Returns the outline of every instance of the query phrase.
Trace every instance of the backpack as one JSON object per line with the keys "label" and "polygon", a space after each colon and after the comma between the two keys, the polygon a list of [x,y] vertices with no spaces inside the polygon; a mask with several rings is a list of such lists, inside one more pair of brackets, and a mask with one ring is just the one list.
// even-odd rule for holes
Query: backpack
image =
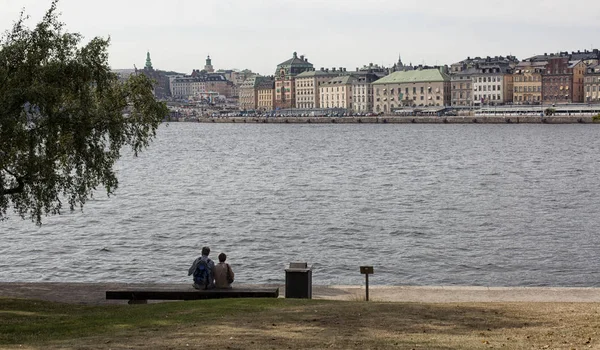
{"label": "backpack", "polygon": [[202,287],[202,289],[207,289],[211,281],[210,280],[211,272],[209,267],[206,261],[200,259],[197,264],[195,269],[193,273],[193,278],[195,283]]}

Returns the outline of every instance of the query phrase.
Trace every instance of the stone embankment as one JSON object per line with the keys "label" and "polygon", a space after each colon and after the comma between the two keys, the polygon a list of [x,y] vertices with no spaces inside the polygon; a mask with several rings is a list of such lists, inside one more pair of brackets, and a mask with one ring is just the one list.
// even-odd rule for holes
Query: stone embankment
{"label": "stone embankment", "polygon": [[587,124],[596,123],[591,116],[534,116],[530,115],[512,116],[498,116],[490,115],[488,116],[446,116],[442,117],[432,116],[389,116],[367,117],[259,117],[216,117],[200,118],[197,122],[208,123],[267,123],[282,124],[286,123],[293,124],[358,124],[362,123],[367,124],[472,124],[573,124]]}

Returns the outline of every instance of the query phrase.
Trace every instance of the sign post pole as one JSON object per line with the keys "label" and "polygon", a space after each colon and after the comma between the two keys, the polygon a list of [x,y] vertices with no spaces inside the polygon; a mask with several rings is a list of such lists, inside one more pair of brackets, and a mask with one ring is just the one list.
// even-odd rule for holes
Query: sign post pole
{"label": "sign post pole", "polygon": [[360,273],[365,275],[366,285],[366,301],[369,301],[369,280],[368,278],[369,274],[373,274],[374,272],[373,266],[360,266]]}

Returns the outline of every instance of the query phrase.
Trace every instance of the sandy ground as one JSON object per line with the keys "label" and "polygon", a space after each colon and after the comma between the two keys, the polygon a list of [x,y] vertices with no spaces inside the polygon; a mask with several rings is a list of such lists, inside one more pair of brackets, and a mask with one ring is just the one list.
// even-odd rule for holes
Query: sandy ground
{"label": "sandy ground", "polygon": [[[371,286],[369,290],[370,301],[440,303],[475,302],[600,302],[600,288],[509,287],[449,287]],[[81,304],[122,304],[128,301],[110,300],[105,300],[105,291],[112,290],[146,289],[151,290],[193,290],[191,284],[135,284],[113,283],[20,283],[0,282],[0,297],[11,297],[35,299]],[[313,299],[348,300],[364,300],[365,294],[365,286],[313,286]],[[239,285],[238,288],[263,287],[280,287],[280,297],[285,296],[285,287],[273,285]]]}

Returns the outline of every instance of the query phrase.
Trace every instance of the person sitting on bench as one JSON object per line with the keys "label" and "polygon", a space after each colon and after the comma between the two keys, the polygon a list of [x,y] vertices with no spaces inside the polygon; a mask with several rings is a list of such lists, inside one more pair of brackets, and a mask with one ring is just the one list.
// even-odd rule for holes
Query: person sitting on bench
{"label": "person sitting on bench", "polygon": [[215,278],[215,287],[221,289],[230,289],[232,288],[231,284],[234,280],[234,274],[229,264],[225,263],[226,259],[226,254],[222,253],[218,255],[219,263],[215,267],[214,280]]}
{"label": "person sitting on bench", "polygon": [[196,259],[191,266],[188,271],[188,276],[193,274],[194,285],[193,283],[193,288],[202,290],[207,289],[212,289],[216,286],[214,284],[215,266],[214,262],[207,256],[210,254],[210,247],[202,247],[202,256]]}

